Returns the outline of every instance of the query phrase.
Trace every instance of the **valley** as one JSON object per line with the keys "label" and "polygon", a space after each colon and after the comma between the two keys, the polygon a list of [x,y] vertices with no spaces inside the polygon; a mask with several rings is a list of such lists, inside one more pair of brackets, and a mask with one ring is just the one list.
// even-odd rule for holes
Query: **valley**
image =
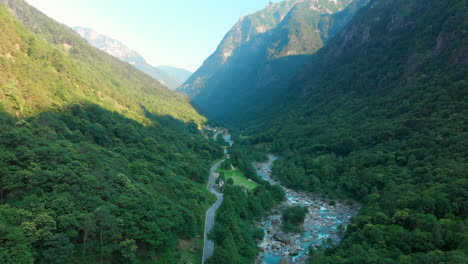
{"label": "valley", "polygon": [[[302,264],[307,262],[310,247],[318,248],[322,246],[330,247],[339,243],[351,218],[358,213],[360,206],[355,204],[351,201],[332,201],[312,193],[298,192],[286,188],[272,178],[272,170],[273,164],[279,157],[268,153],[266,162],[253,162],[252,165],[255,169],[258,176],[270,184],[280,186],[284,191],[286,200],[272,208],[271,212],[269,212],[255,224],[265,232],[264,236],[258,245],[260,253],[255,262],[259,264],[277,264],[284,262]],[[222,160],[215,163],[210,170],[210,176],[207,189],[216,196],[218,200],[206,211],[203,257],[202,264],[213,255],[215,245],[213,241],[207,238],[214,225],[216,211],[222,203],[224,199],[220,185],[216,185],[216,179],[220,177],[219,173],[215,174],[219,167],[226,160]],[[299,233],[283,233],[282,208],[298,206],[309,209]],[[222,128],[211,129],[214,133],[214,139],[220,134],[230,147],[234,144],[231,134]],[[254,191],[244,185],[234,181],[234,185],[241,186],[244,190]]]}
{"label": "valley", "polygon": [[[255,169],[259,177],[271,184],[281,186],[285,193],[285,201],[273,208],[270,215],[265,216],[256,223],[265,233],[263,240],[259,242],[260,255],[256,258],[256,263],[267,264],[278,264],[282,261],[288,261],[291,263],[307,263],[309,252],[309,247],[332,246],[340,242],[340,237],[345,231],[351,217],[357,214],[359,207],[358,205],[351,205],[344,202],[336,202],[310,193],[298,192],[292,190],[284,187],[278,182],[271,178],[273,163],[279,158],[272,154],[267,154],[268,158],[266,162],[253,162],[252,165]],[[216,179],[220,176],[215,174],[219,167],[225,160],[222,160],[215,163],[210,170],[209,180],[207,189],[217,197],[216,201],[206,212],[204,236],[204,242],[202,264],[214,254],[215,243],[207,237],[214,225],[216,211],[223,202],[223,195],[218,185],[216,185]],[[308,208],[308,212],[301,230],[300,234],[287,233],[283,233],[282,228],[282,218],[281,207],[299,206]],[[214,132],[214,138],[220,135],[231,148],[234,143],[232,140],[232,135],[225,129],[221,128],[209,129]]]}
{"label": "valley", "polygon": [[[468,2],[464,0],[282,0],[265,2],[241,0],[222,4],[210,1],[125,1],[113,4],[84,0],[66,2],[77,10],[59,10],[58,21],[48,16],[59,4],[43,4],[51,0],[0,0],[0,264],[111,264],[467,264],[468,254],[468,32]],[[149,65],[148,60],[182,67]],[[121,39],[143,53],[132,50],[116,39]]]}

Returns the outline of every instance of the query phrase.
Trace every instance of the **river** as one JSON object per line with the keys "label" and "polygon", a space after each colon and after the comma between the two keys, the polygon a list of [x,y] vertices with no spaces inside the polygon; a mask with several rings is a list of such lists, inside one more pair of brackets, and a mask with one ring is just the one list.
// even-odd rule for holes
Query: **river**
{"label": "river", "polygon": [[[289,259],[291,263],[302,264],[307,262],[310,247],[317,247],[329,239],[334,244],[340,243],[340,237],[339,235],[340,225],[344,230],[349,223],[352,216],[356,215],[359,210],[359,206],[340,201],[331,204],[329,200],[323,197],[315,195],[311,193],[294,191],[283,186],[278,182],[272,178],[272,169],[274,161],[279,158],[272,154],[268,154],[268,161],[264,162],[254,162],[253,165],[258,175],[263,179],[273,184],[281,185],[286,195],[286,200],[282,203],[274,208],[269,215],[257,223],[265,232],[264,238],[258,245],[261,250],[256,262],[260,264],[279,264],[283,258]],[[282,223],[281,208],[287,206],[301,206],[309,208],[303,226],[303,232],[299,234],[286,234],[281,231]],[[216,128],[211,130],[215,132],[214,139],[220,133],[226,141],[231,147],[234,143],[229,132],[225,129]],[[213,244],[205,238],[207,251],[204,255],[203,261],[213,254]],[[206,212],[214,221],[214,215],[217,208],[222,203],[222,193],[221,195],[221,203],[218,195],[218,206],[213,205],[212,212]],[[205,237],[211,228],[211,226],[205,229]],[[212,173],[219,164],[213,166],[210,178],[212,178]],[[212,191],[216,190],[208,188]]]}
{"label": "river", "polygon": [[[359,208],[358,206],[339,201],[332,204],[325,198],[310,193],[302,192],[297,192],[282,186],[286,194],[286,201],[274,208],[269,216],[262,219],[258,224],[264,231],[265,235],[263,240],[258,246],[262,249],[256,263],[269,264],[279,264],[283,258],[288,259],[290,262],[298,264],[306,263],[308,256],[310,247],[317,247],[329,239],[335,244],[340,243],[340,238],[339,234],[340,224],[344,229],[348,224],[351,217],[358,213]],[[303,227],[303,232],[300,234],[286,234],[281,231],[282,220],[281,219],[281,208],[285,206],[299,206],[308,207],[308,212]],[[276,184],[281,185],[271,177],[272,167],[274,162],[278,157],[269,153],[267,162],[254,162],[253,165],[256,170],[258,175],[263,179],[268,181],[272,184]]]}

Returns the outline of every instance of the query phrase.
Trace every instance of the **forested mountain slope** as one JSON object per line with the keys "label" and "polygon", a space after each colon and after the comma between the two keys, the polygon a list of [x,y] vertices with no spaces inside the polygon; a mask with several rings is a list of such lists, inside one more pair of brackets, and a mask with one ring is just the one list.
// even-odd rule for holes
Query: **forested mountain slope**
{"label": "forested mountain slope", "polygon": [[156,67],[168,73],[172,76],[181,84],[182,84],[189,79],[188,78],[192,75],[192,72],[185,69],[174,67],[172,66],[163,65]]}
{"label": "forested mountain slope", "polygon": [[166,118],[151,117],[159,126],[149,127],[94,105],[84,106],[76,105],[65,111],[46,112],[24,119],[18,119],[4,112],[0,115],[0,262],[8,264],[29,263],[102,263],[132,263],[152,260],[157,263],[187,263],[181,259],[182,252],[178,245],[179,239],[191,239],[202,233],[205,211],[214,198],[209,195],[204,184],[211,161],[222,155],[221,150],[209,143],[198,131],[196,126],[188,127],[181,122]]}
{"label": "forested mountain slope", "polygon": [[[203,230],[203,222],[206,209],[214,198],[207,192],[204,184],[207,180],[210,163],[222,155],[221,149],[209,141],[196,127],[206,120],[194,110],[185,96],[170,91],[155,80],[130,66],[92,47],[71,30],[51,20],[22,1],[1,1],[0,8],[0,264],[37,263],[188,263],[201,258],[193,241]],[[179,247],[181,240],[192,247]],[[11,13],[23,21],[18,21]]]}
{"label": "forested mountain slope", "polygon": [[141,55],[125,46],[123,43],[98,33],[92,29],[77,26],[72,28],[93,46],[121,60],[125,61],[159,81],[173,91],[183,83],[178,81],[166,71],[150,65],[146,61]]}
{"label": "forested mountain slope", "polygon": [[369,1],[365,0],[349,1],[313,0],[297,1],[287,1],[271,4],[265,9],[251,15],[241,18],[237,24],[229,31],[217,49],[191,77],[178,90],[189,95],[197,107],[211,118],[223,121],[232,121],[237,118],[248,108],[276,93],[276,89],[293,76],[309,58],[308,55],[313,54],[318,50],[344,26],[349,22],[359,8]]}
{"label": "forested mountain slope", "polygon": [[[186,122],[192,121],[200,124],[206,120],[195,111],[186,97],[180,94],[170,91],[157,81],[128,64],[92,47],[89,43],[72,30],[50,19],[21,0],[0,0],[3,5],[1,12],[1,37],[0,56],[2,70],[0,74],[2,106],[5,110],[17,116],[29,116],[45,109],[52,109],[63,108],[69,104],[87,102],[97,104],[109,110],[121,113],[128,117],[147,122],[149,121],[145,116],[145,110],[158,115],[168,115]],[[22,24],[15,20],[9,13],[11,13],[22,22]]]}
{"label": "forested mountain slope", "polygon": [[315,252],[310,263],[466,263],[468,246],[468,182],[467,113],[468,41],[467,2],[462,0],[444,1],[430,0],[396,1],[374,0],[363,9],[352,22],[309,61],[307,65],[285,88],[283,96],[269,105],[270,113],[267,120],[260,107],[251,112],[260,123],[247,129],[244,143],[269,145],[272,151],[283,155],[274,168],[274,175],[289,187],[327,194],[332,197],[351,197],[362,202],[365,208],[349,227],[344,240],[338,247]]}

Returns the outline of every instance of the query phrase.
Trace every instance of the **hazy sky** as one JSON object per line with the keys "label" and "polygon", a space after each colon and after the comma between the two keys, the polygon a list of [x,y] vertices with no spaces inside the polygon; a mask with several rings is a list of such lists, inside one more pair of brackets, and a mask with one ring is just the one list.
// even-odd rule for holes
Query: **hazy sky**
{"label": "hazy sky", "polygon": [[227,32],[237,21],[240,17],[254,12],[263,8],[268,4],[269,0],[27,0],[27,2],[34,6],[50,17],[69,26],[80,26],[89,27],[103,34],[120,41],[130,48],[142,54],[149,63],[155,65],[168,65],[185,68],[194,72],[214,50]]}

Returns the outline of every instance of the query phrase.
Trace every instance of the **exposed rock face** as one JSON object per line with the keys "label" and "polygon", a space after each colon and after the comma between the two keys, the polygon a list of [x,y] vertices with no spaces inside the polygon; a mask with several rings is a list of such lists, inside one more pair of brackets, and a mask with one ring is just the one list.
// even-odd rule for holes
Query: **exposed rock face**
{"label": "exposed rock face", "polygon": [[204,63],[178,90],[185,93],[191,97],[196,105],[211,118],[226,121],[247,117],[246,112],[260,101],[273,94],[277,89],[281,89],[280,84],[292,78],[303,65],[308,61],[310,56],[319,50],[349,22],[359,8],[370,0],[289,0],[272,4],[266,8],[254,14],[241,18],[238,22],[227,34],[216,50]]}

